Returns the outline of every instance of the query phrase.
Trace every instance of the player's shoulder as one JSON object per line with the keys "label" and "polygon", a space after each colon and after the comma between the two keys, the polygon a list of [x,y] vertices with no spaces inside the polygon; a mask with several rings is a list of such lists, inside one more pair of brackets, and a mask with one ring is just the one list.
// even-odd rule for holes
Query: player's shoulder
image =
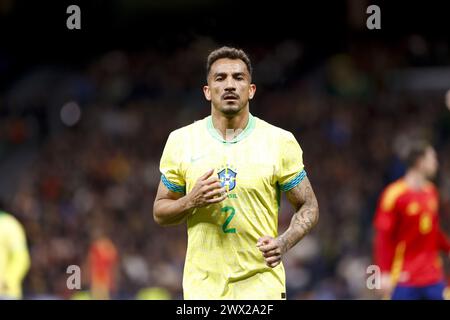
{"label": "player's shoulder", "polygon": [[381,200],[381,205],[384,211],[385,210],[390,210],[394,207],[397,200],[408,191],[408,187],[406,183],[403,178],[401,178],[392,182],[385,187],[382,193]]}
{"label": "player's shoulder", "polygon": [[9,213],[5,211],[0,210],[0,221],[2,221],[2,223],[8,223],[15,220],[15,218]]}
{"label": "player's shoulder", "polygon": [[430,181],[426,183],[425,187],[425,191],[436,194],[438,193],[438,190],[436,186],[433,182]]}
{"label": "player's shoulder", "polygon": [[257,130],[263,131],[269,134],[273,137],[277,139],[282,141],[284,140],[288,141],[291,140],[295,140],[295,137],[292,132],[276,126],[260,118],[256,117],[254,117],[256,122],[256,126]]}
{"label": "player's shoulder", "polygon": [[12,230],[13,228],[17,229],[17,228],[21,229],[22,227],[21,223],[11,214],[7,212],[2,211],[1,213],[0,211],[0,225],[6,230]]}
{"label": "player's shoulder", "polygon": [[183,140],[187,139],[193,135],[198,134],[201,129],[206,127],[206,122],[207,118],[202,118],[204,119],[197,120],[192,123],[176,129],[170,132],[169,137],[169,139],[178,140]]}
{"label": "player's shoulder", "polygon": [[400,178],[390,183],[384,188],[384,192],[382,192],[386,195],[399,195],[404,193],[408,190],[408,186],[406,182],[403,178]]}

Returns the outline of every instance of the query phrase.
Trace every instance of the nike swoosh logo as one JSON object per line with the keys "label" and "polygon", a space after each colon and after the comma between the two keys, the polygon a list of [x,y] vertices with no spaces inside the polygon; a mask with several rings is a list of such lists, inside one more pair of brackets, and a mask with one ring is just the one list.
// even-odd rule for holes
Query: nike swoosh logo
{"label": "nike swoosh logo", "polygon": [[195,162],[207,156],[205,153],[204,155],[203,155],[196,157],[191,157],[191,163]]}

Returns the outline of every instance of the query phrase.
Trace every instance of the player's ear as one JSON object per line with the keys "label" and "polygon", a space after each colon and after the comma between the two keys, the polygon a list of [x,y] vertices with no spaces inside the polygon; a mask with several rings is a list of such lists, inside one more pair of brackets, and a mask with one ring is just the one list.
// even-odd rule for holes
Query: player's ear
{"label": "player's ear", "polygon": [[249,99],[251,100],[254,96],[256,92],[256,85],[254,84],[250,84],[249,91]]}
{"label": "player's ear", "polygon": [[206,100],[211,101],[211,94],[209,86],[205,85],[203,88],[203,90]]}

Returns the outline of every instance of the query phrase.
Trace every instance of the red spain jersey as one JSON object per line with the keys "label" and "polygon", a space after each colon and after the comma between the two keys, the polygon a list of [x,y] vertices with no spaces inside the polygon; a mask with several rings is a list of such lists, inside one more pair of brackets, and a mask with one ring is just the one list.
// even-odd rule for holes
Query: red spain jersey
{"label": "red spain jersey", "polygon": [[109,289],[114,289],[114,284],[115,280],[113,271],[116,266],[118,262],[118,254],[116,249],[113,243],[107,238],[100,238],[93,243],[90,248],[89,253],[89,259],[91,270],[91,277],[92,285],[101,285],[105,286]]}
{"label": "red spain jersey", "polygon": [[433,284],[444,280],[442,264],[439,254],[440,250],[450,252],[450,242],[439,228],[438,205],[438,192],[433,184],[429,183],[421,190],[412,190],[402,178],[387,186],[380,197],[374,221],[375,230],[374,253],[375,262],[380,268],[382,272],[390,272],[395,284],[410,286],[424,286]]}

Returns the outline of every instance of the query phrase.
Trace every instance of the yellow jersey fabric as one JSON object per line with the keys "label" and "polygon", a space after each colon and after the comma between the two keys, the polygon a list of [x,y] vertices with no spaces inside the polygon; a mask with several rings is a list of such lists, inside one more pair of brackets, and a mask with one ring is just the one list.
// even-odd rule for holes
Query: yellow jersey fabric
{"label": "yellow jersey fabric", "polygon": [[21,224],[11,215],[4,212],[0,211],[0,298],[7,298],[18,299],[22,297],[22,281],[28,270],[30,265],[30,259],[26,241],[25,232]]}
{"label": "yellow jersey fabric", "polygon": [[174,192],[189,193],[199,177],[212,168],[228,191],[228,198],[220,203],[200,208],[191,209],[187,221],[188,242],[183,279],[184,299],[285,299],[285,272],[282,263],[274,268],[267,267],[261,252],[256,246],[257,240],[264,235],[277,237],[280,191],[287,191],[299,184],[306,175],[303,164],[302,149],[292,133],[274,126],[250,114],[246,128],[230,141],[225,141],[213,125],[211,115],[170,133],[160,163],[161,178],[166,187]]}

